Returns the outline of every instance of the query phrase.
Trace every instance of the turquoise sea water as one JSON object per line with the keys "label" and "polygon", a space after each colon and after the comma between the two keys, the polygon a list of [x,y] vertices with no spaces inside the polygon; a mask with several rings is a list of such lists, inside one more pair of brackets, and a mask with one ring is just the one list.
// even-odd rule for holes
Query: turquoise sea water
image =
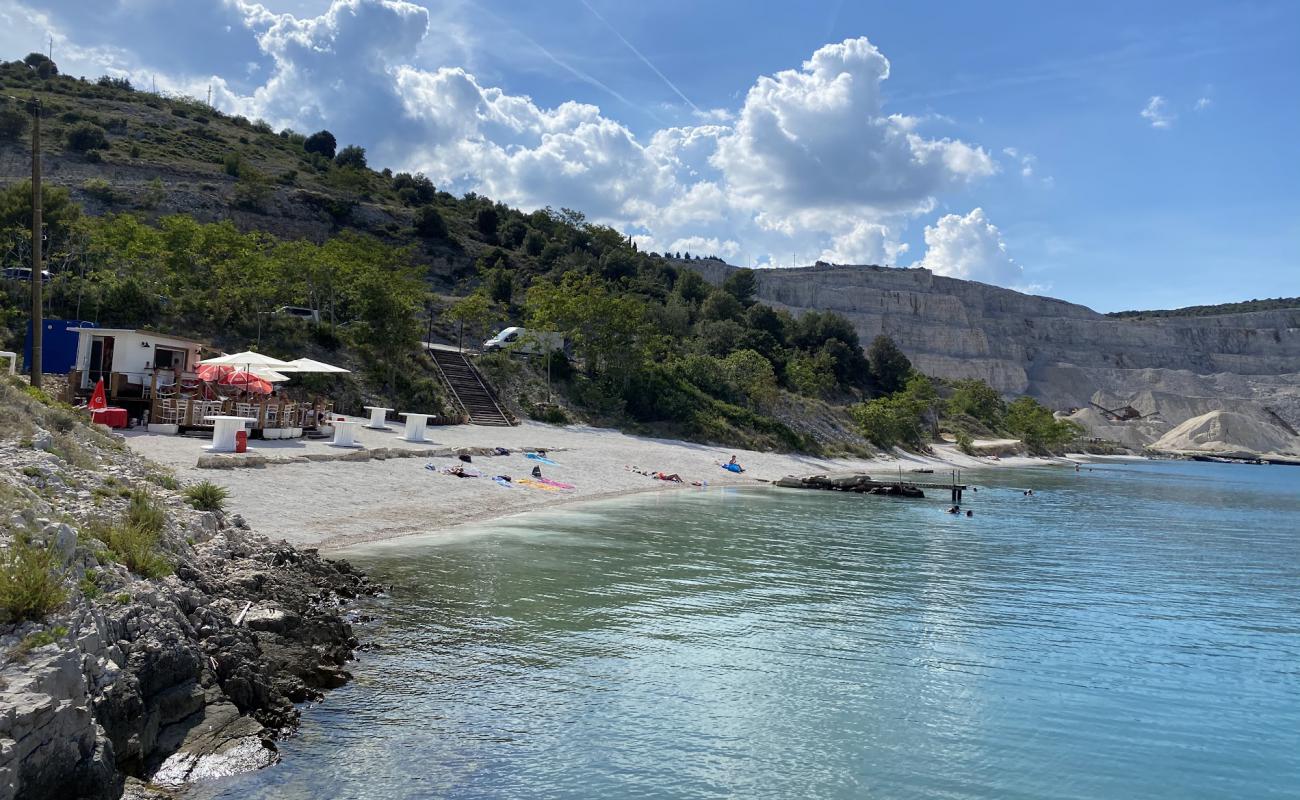
{"label": "turquoise sea water", "polygon": [[304,713],[301,733],[282,743],[283,764],[192,792],[212,798],[1300,798],[1300,468],[1179,463],[1096,465],[1081,473],[1049,468],[982,473],[966,499],[974,518],[948,516],[946,497],[918,501],[797,491],[681,492],[520,517],[443,537],[401,542],[352,559],[393,588],[380,624],[363,632],[382,646],[353,665],[356,681]]}

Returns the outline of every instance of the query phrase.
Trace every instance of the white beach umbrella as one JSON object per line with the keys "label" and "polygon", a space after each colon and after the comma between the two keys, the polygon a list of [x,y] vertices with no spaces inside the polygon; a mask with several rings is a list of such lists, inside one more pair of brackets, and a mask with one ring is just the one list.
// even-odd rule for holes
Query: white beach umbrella
{"label": "white beach umbrella", "polygon": [[264,367],[254,367],[247,370],[251,373],[269,382],[274,383],[288,381],[291,377],[274,370]]}
{"label": "white beach umbrella", "polygon": [[312,373],[347,373],[351,371],[346,369],[308,358],[301,358],[290,361],[285,367],[277,367],[278,370],[285,372]]}
{"label": "white beach umbrella", "polygon": [[274,370],[287,369],[291,368],[288,362],[259,353],[251,351],[245,351],[235,354],[225,355],[199,361],[199,365],[226,365],[238,367],[248,370],[256,368],[265,368]]}

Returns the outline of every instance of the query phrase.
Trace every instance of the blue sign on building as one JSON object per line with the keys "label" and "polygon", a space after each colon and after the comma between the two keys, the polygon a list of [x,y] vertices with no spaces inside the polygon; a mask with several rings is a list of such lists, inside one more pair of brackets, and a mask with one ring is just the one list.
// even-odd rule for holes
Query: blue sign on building
{"label": "blue sign on building", "polygon": [[[55,374],[66,373],[72,369],[75,363],[79,338],[76,330],[82,328],[94,328],[98,326],[94,322],[65,320],[45,319],[43,323],[44,329],[42,344],[42,372]],[[31,323],[29,319],[24,345],[24,370],[30,370],[31,360]]]}

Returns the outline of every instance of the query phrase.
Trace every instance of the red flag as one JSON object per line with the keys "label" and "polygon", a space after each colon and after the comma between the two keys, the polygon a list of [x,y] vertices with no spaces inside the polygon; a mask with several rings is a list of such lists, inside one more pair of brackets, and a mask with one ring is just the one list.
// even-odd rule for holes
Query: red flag
{"label": "red flag", "polygon": [[89,401],[88,408],[91,412],[102,411],[108,408],[103,380],[101,377],[97,382]]}

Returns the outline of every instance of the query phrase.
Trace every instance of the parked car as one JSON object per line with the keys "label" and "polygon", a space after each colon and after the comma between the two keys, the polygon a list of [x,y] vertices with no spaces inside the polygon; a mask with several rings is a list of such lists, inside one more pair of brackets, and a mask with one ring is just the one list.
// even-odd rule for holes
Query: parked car
{"label": "parked car", "polygon": [[518,353],[539,354],[555,350],[566,351],[566,343],[562,335],[554,332],[530,331],[522,327],[512,326],[502,330],[493,337],[483,343],[484,351],[489,352],[505,349]]}
{"label": "parked car", "polygon": [[[2,275],[3,279],[25,281],[30,280],[31,274],[31,268],[27,267],[10,267],[4,269]],[[51,277],[51,273],[47,270],[42,270],[42,282],[48,282]]]}
{"label": "parked car", "polygon": [[320,323],[320,315],[319,311],[310,308],[293,306],[282,306],[274,312],[276,315],[285,316],[289,316],[301,319],[309,320],[315,323]]}

